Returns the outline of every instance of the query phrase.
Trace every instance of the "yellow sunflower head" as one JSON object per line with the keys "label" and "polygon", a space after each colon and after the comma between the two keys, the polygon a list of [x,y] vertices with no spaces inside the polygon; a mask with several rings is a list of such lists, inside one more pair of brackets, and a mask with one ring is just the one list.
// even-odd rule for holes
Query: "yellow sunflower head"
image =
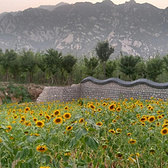
{"label": "yellow sunflower head", "polygon": [[61,124],[62,122],[62,118],[60,117],[55,118],[53,121],[55,124]]}
{"label": "yellow sunflower head", "polygon": [[43,127],[44,126],[44,122],[40,120],[36,121],[36,126],[39,127]]}
{"label": "yellow sunflower head", "polygon": [[71,114],[69,113],[64,113],[63,117],[66,119],[70,119],[71,118]]}
{"label": "yellow sunflower head", "polygon": [[47,149],[46,145],[38,145],[36,148],[37,151],[42,153],[46,151],[47,151],[48,147]]}
{"label": "yellow sunflower head", "polygon": [[66,129],[68,131],[70,131],[74,128],[71,126],[67,126]]}

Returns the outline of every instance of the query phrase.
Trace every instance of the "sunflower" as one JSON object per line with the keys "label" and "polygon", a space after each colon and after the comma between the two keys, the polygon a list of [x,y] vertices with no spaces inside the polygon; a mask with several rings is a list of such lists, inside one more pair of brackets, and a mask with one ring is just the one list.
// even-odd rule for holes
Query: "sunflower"
{"label": "sunflower", "polygon": [[140,115],[138,114],[135,115],[137,116],[135,117],[140,118]]}
{"label": "sunflower", "polygon": [[97,122],[96,125],[101,126],[104,124],[101,122]]}
{"label": "sunflower", "polygon": [[105,106],[108,104],[106,103],[101,104],[104,106]]}
{"label": "sunflower", "polygon": [[37,128],[38,127],[43,127],[44,126],[44,122],[40,120],[36,121]]}
{"label": "sunflower", "polygon": [[98,112],[102,112],[100,111],[103,109],[99,108],[97,110]]}
{"label": "sunflower", "polygon": [[155,116],[151,116],[148,118],[148,122],[154,122],[155,120]]}
{"label": "sunflower", "polygon": [[71,118],[71,114],[69,113],[64,113],[63,117],[66,119],[70,119]]}
{"label": "sunflower", "polygon": [[34,116],[33,121],[36,122],[37,120],[36,116],[35,118]]}
{"label": "sunflower", "polygon": [[117,153],[116,156],[116,158],[120,158],[120,160],[123,156],[123,154],[121,153]]}
{"label": "sunflower", "polygon": [[66,129],[68,131],[70,131],[74,128],[71,126],[67,126]]}
{"label": "sunflower", "polygon": [[67,110],[68,110],[68,106],[65,106],[64,109]]}
{"label": "sunflower", "polygon": [[28,131],[23,132],[27,135],[28,135]]}
{"label": "sunflower", "polygon": [[21,116],[21,120],[24,121],[25,121],[26,116],[25,118],[25,116]]}
{"label": "sunflower", "polygon": [[122,129],[118,128],[116,129],[117,133],[121,133],[122,131]]}
{"label": "sunflower", "polygon": [[36,150],[42,153],[46,151],[47,151],[47,149],[46,145],[38,145],[36,148]]}
{"label": "sunflower", "polygon": [[31,110],[30,109],[29,106],[28,108],[27,106],[24,110],[25,114],[26,113]]}
{"label": "sunflower", "polygon": [[162,128],[168,127],[168,124],[164,124],[163,123]]}
{"label": "sunflower", "polygon": [[135,144],[136,142],[137,141],[131,138],[128,142],[130,144]]}
{"label": "sunflower", "polygon": [[117,113],[118,112],[121,111],[121,107],[120,106],[116,108]]}
{"label": "sunflower", "polygon": [[63,155],[66,156],[71,156],[71,153],[69,152],[67,152]]}
{"label": "sunflower", "polygon": [[114,119],[111,121],[114,123],[116,123],[116,120]]}
{"label": "sunflower", "polygon": [[79,121],[79,123],[83,123],[84,122],[84,118],[80,118]]}
{"label": "sunflower", "polygon": [[2,139],[0,139],[0,144],[2,141]]}
{"label": "sunflower", "polygon": [[95,108],[95,106],[93,104],[89,104],[89,109],[90,107],[93,111]]}
{"label": "sunflower", "polygon": [[166,127],[162,129],[160,133],[163,135],[164,135],[168,134],[168,128]]}
{"label": "sunflower", "polygon": [[143,117],[138,121],[143,122],[147,121],[147,118],[145,117]]}
{"label": "sunflower", "polygon": [[168,124],[168,120],[166,118],[164,121],[164,124]]}
{"label": "sunflower", "polygon": [[116,104],[112,104],[108,107],[110,111],[114,111],[116,107]]}
{"label": "sunflower", "polygon": [[158,119],[162,119],[164,117],[162,115],[158,115],[157,118]]}
{"label": "sunflower", "polygon": [[155,150],[151,148],[149,151],[150,154],[153,155],[155,154]]}
{"label": "sunflower", "polygon": [[144,126],[145,126],[145,123],[143,121],[141,125]]}
{"label": "sunflower", "polygon": [[161,124],[162,123],[158,122],[157,121],[156,126],[160,126]]}
{"label": "sunflower", "polygon": [[150,105],[146,108],[149,110],[153,111],[153,107]]}
{"label": "sunflower", "polygon": [[131,133],[127,133],[127,136],[131,136]]}
{"label": "sunflower", "polygon": [[13,126],[6,126],[7,130],[6,128],[6,132],[7,132],[11,131],[12,127]]}
{"label": "sunflower", "polygon": [[61,124],[62,122],[62,118],[60,117],[55,118],[53,121],[55,124]]}
{"label": "sunflower", "polygon": [[56,116],[60,115],[60,111],[58,110],[56,110],[52,113]]}
{"label": "sunflower", "polygon": [[50,120],[51,118],[47,113],[45,116],[46,119]]}
{"label": "sunflower", "polygon": [[40,111],[39,116],[43,116],[43,113],[41,112]]}
{"label": "sunflower", "polygon": [[114,129],[110,129],[109,132],[113,134],[115,134],[115,130]]}
{"label": "sunflower", "polygon": [[17,115],[13,115],[13,118],[16,119],[19,117]]}

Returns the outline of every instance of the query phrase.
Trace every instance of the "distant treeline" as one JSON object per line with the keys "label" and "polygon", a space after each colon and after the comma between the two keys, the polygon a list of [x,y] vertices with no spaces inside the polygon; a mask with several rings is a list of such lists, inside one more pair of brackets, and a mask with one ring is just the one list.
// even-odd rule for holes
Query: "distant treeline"
{"label": "distant treeline", "polygon": [[160,57],[159,55],[154,56],[145,60],[139,56],[125,55],[121,55],[115,58],[113,56],[114,48],[109,46],[109,44],[106,40],[98,43],[95,49],[97,55],[90,57],[85,56],[82,58],[77,58],[71,54],[65,55],[58,51],[54,49],[49,49],[44,52],[37,52],[35,53],[30,50],[28,51],[22,50],[24,51],[19,52],[12,50],[7,49],[4,51],[0,50],[0,81],[7,81],[19,83],[33,83],[49,85],[69,85],[73,83],[78,83],[84,78],[88,76],[92,76],[99,79],[104,79],[114,77],[129,81],[134,80],[141,78],[146,78],[158,82],[168,82],[168,55]]}

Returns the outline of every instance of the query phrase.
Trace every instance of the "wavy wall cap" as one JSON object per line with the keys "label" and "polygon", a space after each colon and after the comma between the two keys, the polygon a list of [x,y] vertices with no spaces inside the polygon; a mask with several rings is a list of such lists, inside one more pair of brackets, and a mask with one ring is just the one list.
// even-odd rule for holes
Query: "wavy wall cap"
{"label": "wavy wall cap", "polygon": [[160,83],[154,82],[150,80],[146,79],[140,79],[133,81],[124,81],[120,79],[116,78],[109,78],[104,80],[100,80],[93,77],[88,77],[84,78],[81,82],[82,83],[88,82],[89,81],[95,84],[101,85],[111,83],[117,83],[117,84],[122,86],[129,87],[135,86],[140,84],[144,84],[151,87],[159,89],[167,89],[168,87],[168,82],[166,83]]}

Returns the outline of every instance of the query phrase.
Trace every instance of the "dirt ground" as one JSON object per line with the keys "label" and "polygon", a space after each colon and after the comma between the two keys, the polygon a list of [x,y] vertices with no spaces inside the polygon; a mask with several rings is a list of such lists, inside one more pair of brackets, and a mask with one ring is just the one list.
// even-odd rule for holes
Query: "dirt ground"
{"label": "dirt ground", "polygon": [[[20,84],[12,83],[13,86],[25,86],[23,87],[27,88],[28,91],[30,95],[33,102],[35,102],[39,96],[42,92],[44,88],[44,85],[37,85],[33,83],[27,84]],[[3,104],[3,99],[8,96],[9,97],[10,97],[12,102],[20,102],[21,98],[20,96],[19,98],[14,96],[15,92],[14,94],[10,94],[9,91],[8,87],[10,83],[8,82],[0,82],[0,104]]]}

